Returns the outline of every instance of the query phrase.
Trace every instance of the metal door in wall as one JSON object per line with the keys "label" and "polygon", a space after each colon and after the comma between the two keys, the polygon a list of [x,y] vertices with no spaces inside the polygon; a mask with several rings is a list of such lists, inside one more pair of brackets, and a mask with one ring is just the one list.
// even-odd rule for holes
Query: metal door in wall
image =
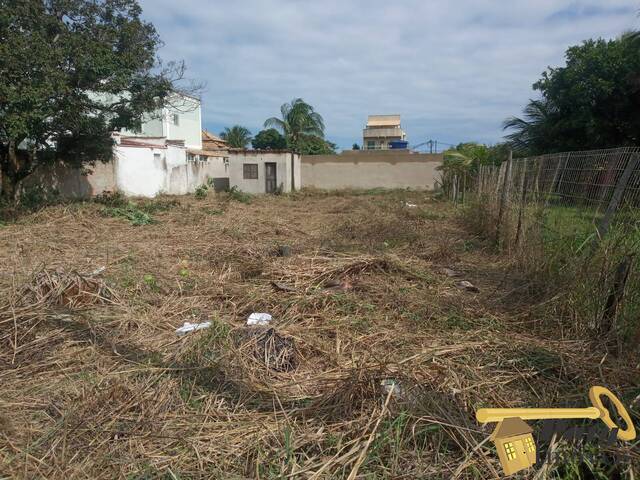
{"label": "metal door in wall", "polygon": [[266,189],[266,193],[275,193],[277,190],[277,172],[276,163],[267,162],[265,165],[265,173]]}

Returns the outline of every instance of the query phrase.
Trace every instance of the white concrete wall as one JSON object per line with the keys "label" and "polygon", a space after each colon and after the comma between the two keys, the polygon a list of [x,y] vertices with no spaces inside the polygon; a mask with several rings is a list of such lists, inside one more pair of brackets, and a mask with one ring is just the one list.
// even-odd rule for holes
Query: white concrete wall
{"label": "white concrete wall", "polygon": [[[201,130],[201,106],[200,101],[194,98],[181,96],[174,96],[167,100],[167,106],[160,110],[145,115],[140,131],[131,131],[127,130],[120,132],[124,136],[153,137],[165,137],[170,140],[184,140],[187,148],[202,149]],[[174,125],[173,120],[173,114],[178,115],[178,125]]]}
{"label": "white concrete wall", "polygon": [[154,148],[126,147],[119,146],[116,150],[116,181],[117,189],[126,195],[135,196],[154,197],[164,189],[166,173],[166,149]]}
{"label": "white concrete wall", "polygon": [[[200,101],[187,97],[182,97],[170,101],[165,109],[165,136],[170,140],[184,140],[187,148],[202,149],[201,130],[201,108]],[[178,125],[173,125],[173,114],[178,115],[179,120]]]}
{"label": "white concrete wall", "polygon": [[[223,157],[210,158],[206,161],[190,161],[186,159],[186,148],[172,146],[162,147],[138,147],[118,145],[115,150],[115,158],[113,162],[97,165],[92,173],[85,176],[73,169],[65,169],[53,176],[50,171],[43,171],[43,175],[38,177],[39,184],[59,189],[64,196],[73,197],[88,197],[96,195],[106,190],[113,191],[117,190],[129,196],[153,197],[161,193],[176,195],[182,195],[194,192],[196,188],[212,179],[229,178],[229,184],[249,193],[257,194],[266,193],[265,163],[270,162],[276,163],[276,176],[277,186],[282,185],[285,192],[291,191],[291,154],[287,152],[259,152],[249,151],[229,154],[229,159],[226,165]],[[243,180],[243,163],[258,163],[258,180]],[[302,168],[299,155],[294,155],[296,188],[300,188]]]}
{"label": "white concrete wall", "polygon": [[[253,194],[259,194],[266,193],[265,163],[276,163],[276,181],[278,187],[282,186],[282,189],[285,193],[291,191],[291,153],[283,151],[275,152],[245,151],[240,152],[230,152],[229,157],[229,179],[231,187],[236,187],[245,192]],[[243,164],[258,164],[258,179],[243,179]],[[300,188],[301,184],[301,165],[299,155],[294,154],[294,179],[296,188]]]}
{"label": "white concrete wall", "polygon": [[186,157],[186,150],[180,147],[170,146],[163,148],[147,148],[120,146],[117,148],[116,175],[116,188],[127,195],[136,196],[153,197],[161,193],[176,195],[182,195],[194,192],[196,188],[214,178],[228,178],[227,167],[222,157],[211,158],[207,161],[189,161]]}
{"label": "white concrete wall", "polygon": [[161,112],[156,112],[150,115],[143,121],[141,132],[137,133],[133,132],[129,133],[123,133],[123,135],[128,135],[148,137],[165,137],[164,128],[164,119]]}

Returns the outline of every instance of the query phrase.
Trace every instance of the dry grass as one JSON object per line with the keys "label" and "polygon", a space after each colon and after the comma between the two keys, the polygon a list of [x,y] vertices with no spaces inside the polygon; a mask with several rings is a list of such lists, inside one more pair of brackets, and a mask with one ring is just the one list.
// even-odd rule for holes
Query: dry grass
{"label": "dry grass", "polygon": [[[199,200],[185,196],[173,208],[153,214],[157,223],[135,227],[125,220],[102,216],[100,204],[79,204],[49,208],[0,229],[0,470],[0,475],[18,478],[494,478],[501,470],[490,442],[482,443],[491,431],[476,424],[473,413],[478,406],[585,406],[589,385],[601,382],[620,393],[629,405],[639,393],[637,364],[608,356],[582,339],[563,337],[562,330],[532,335],[529,305],[507,309],[500,300],[512,289],[499,276],[505,265],[459,228],[449,207],[424,194],[403,192],[329,195],[318,193],[254,199],[247,205],[220,196]],[[480,294],[461,291],[442,269],[451,267],[480,288]],[[212,321],[209,329],[179,337],[174,332],[185,321]],[[250,312],[270,312],[275,320],[266,328],[244,326]],[[638,451],[628,448],[626,464],[638,460]],[[276,254],[281,245],[291,246],[291,257]],[[74,273],[91,272],[106,266],[100,275]],[[419,206],[407,209],[405,200]]]}

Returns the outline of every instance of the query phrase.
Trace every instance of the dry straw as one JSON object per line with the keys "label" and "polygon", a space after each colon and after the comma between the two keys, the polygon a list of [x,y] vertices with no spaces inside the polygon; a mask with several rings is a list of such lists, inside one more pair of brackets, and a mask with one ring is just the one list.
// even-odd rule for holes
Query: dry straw
{"label": "dry straw", "polygon": [[[529,304],[522,298],[511,307],[502,300],[515,285],[504,283],[505,263],[462,230],[447,206],[421,193],[354,194],[305,194],[255,199],[248,205],[220,196],[205,199],[181,198],[180,205],[154,215],[156,224],[136,227],[122,219],[103,217],[97,204],[52,207],[0,231],[0,420],[0,471],[12,478],[367,478],[496,478],[501,467],[489,444],[483,442],[490,432],[473,421],[478,406],[583,406],[589,385],[604,382],[627,400],[636,396],[634,366],[626,359],[609,357],[585,340],[563,336],[562,330],[532,334]],[[174,330],[185,321],[211,321],[211,328],[178,338]],[[269,312],[275,318],[268,327],[248,328],[245,320],[251,312]],[[479,286],[480,293],[465,292],[454,285],[461,277]],[[625,468],[639,460],[636,450],[626,447]],[[364,223],[348,236],[342,225],[355,219]],[[291,256],[277,256],[280,245],[290,246]],[[79,274],[104,265],[100,275]],[[445,275],[442,268],[456,269],[456,279]]]}

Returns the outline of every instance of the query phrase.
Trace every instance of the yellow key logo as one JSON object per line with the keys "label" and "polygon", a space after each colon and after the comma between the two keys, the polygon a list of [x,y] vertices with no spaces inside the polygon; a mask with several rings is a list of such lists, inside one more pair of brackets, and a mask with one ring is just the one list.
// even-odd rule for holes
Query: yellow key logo
{"label": "yellow key logo", "polygon": [[[509,475],[530,467],[536,463],[536,446],[532,435],[533,429],[523,420],[574,419],[601,419],[610,430],[617,429],[617,439],[625,441],[630,441],[636,438],[635,428],[628,413],[618,398],[609,390],[600,386],[593,386],[588,393],[593,406],[585,408],[568,408],[548,409],[544,408],[518,409],[480,409],[476,411],[476,419],[481,423],[498,422],[491,438],[494,442],[505,474]],[[619,415],[625,422],[627,428],[621,429],[612,419],[610,413],[601,401],[603,396],[608,398],[614,405]]]}

